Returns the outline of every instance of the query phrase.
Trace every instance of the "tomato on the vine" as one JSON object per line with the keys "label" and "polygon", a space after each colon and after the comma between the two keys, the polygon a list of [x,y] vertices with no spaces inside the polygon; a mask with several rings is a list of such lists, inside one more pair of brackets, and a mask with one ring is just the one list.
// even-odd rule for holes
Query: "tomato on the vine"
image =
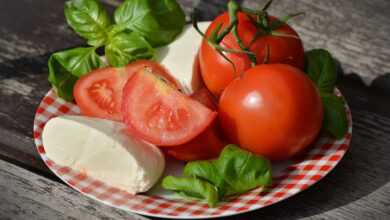
{"label": "tomato on the vine", "polygon": [[263,64],[252,68],[245,72],[242,77],[234,79],[225,90],[220,98],[219,107],[219,117],[221,125],[225,135],[231,142],[239,145],[244,148],[273,160],[284,160],[300,152],[311,144],[317,136],[321,128],[323,117],[323,109],[321,99],[318,91],[313,83],[302,71],[289,65],[283,64]]}
{"label": "tomato on the vine", "polygon": [[[272,16],[268,16],[267,22],[271,27],[264,30],[260,27],[256,26],[253,20],[256,17],[240,11],[237,14],[237,33],[244,46],[248,48],[255,56],[257,64],[261,64],[266,61],[268,63],[283,63],[292,65],[300,69],[304,69],[304,50],[303,45],[296,31],[286,23],[280,23],[272,28],[272,24],[276,24],[277,18]],[[220,25],[222,25],[221,31],[228,26],[230,21],[229,13],[225,12],[217,17],[211,24],[207,30],[199,51],[200,65],[202,76],[205,83],[208,88],[215,96],[219,96],[230,82],[252,66],[251,60],[246,53],[222,52],[234,63],[235,69],[232,64],[223,57],[207,40]],[[228,49],[241,50],[240,46],[232,33],[228,33],[220,42],[220,46]]]}

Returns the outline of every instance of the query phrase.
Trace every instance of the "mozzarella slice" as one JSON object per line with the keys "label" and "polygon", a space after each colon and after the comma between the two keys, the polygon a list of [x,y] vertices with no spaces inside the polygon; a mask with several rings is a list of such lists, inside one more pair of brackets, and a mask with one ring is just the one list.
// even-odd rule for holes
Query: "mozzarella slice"
{"label": "mozzarella slice", "polygon": [[[192,25],[187,25],[181,34],[177,38],[176,40],[167,46],[159,49],[157,52],[157,59],[177,80],[181,83],[185,90],[184,92],[188,94],[192,93],[199,83],[200,77],[193,75],[194,62],[196,57],[202,40],[202,36],[194,29]],[[199,22],[199,27],[202,32],[205,32],[211,22]]]}
{"label": "mozzarella slice", "polygon": [[160,150],[156,147],[131,137],[125,133],[126,127],[121,123],[102,119],[77,116],[66,115],[57,117],[48,121],[44,128],[42,135],[42,139],[46,154],[49,158],[59,165],[69,167],[80,172],[84,172],[89,176],[102,181],[112,186],[120,188],[133,194],[140,192],[144,192],[151,188],[158,180],[162,174],[165,166],[165,162],[164,157]]}

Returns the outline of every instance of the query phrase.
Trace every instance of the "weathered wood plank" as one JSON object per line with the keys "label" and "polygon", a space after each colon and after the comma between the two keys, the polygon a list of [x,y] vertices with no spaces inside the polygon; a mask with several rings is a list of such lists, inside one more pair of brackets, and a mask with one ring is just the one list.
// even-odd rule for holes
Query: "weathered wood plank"
{"label": "weathered wood plank", "polygon": [[388,198],[390,197],[390,183],[387,183],[386,185],[374,192],[354,202],[340,207],[330,211],[325,212],[325,213],[309,217],[303,219],[307,220],[324,219],[354,220],[369,219],[388,219],[390,215],[390,206]]}
{"label": "weathered wood plank", "polygon": [[145,220],[146,218],[99,203],[80,194],[66,186],[50,180],[3,161],[0,160],[0,219],[37,219],[41,220],[46,219],[50,220],[57,219],[118,219]]}
{"label": "weathered wood plank", "polygon": [[[302,218],[317,219],[368,219],[382,219],[389,216],[389,189],[390,175],[388,159],[390,155],[390,107],[389,96],[390,80],[378,80],[375,85],[377,89],[367,87],[352,77],[342,79],[341,88],[351,106],[354,120],[354,129],[351,149],[338,167],[327,177],[315,186],[300,194],[277,205],[231,219],[298,219]],[[1,4],[0,13],[0,160],[5,160],[53,178],[38,156],[31,138],[34,111],[40,99],[48,89],[46,62],[49,54],[54,51],[79,45],[83,42],[66,26],[63,14],[63,0],[43,0],[39,1],[19,0]],[[277,15],[298,11],[306,11],[306,16],[290,22],[301,34],[307,49],[321,47],[329,49],[340,62],[346,73],[357,73],[367,81],[379,75],[390,72],[390,46],[389,41],[390,31],[389,18],[390,2],[385,0],[366,0],[352,1],[330,0],[326,1],[314,0],[293,1],[281,0],[275,2],[270,11]],[[61,218],[70,211],[69,218],[81,219],[78,214],[86,212],[92,218],[123,218],[127,216],[117,210],[90,201],[67,187],[8,164],[4,166],[0,165],[0,198],[7,202],[0,201],[0,220],[4,209],[10,219],[19,219],[23,215],[40,219],[50,216],[54,219]],[[201,19],[206,20],[212,19],[221,11],[225,1],[213,0],[178,0],[184,7],[187,17],[194,7],[199,10]],[[31,188],[24,188],[21,195],[16,193],[19,189],[8,181],[11,177],[9,169],[16,173],[22,172],[24,181],[35,186]],[[262,6],[266,1],[242,0],[243,4],[250,7]],[[40,188],[46,188],[45,183],[50,185],[42,203],[39,198]],[[121,1],[115,0],[104,0],[105,4],[115,5]],[[39,213],[31,211],[38,208],[43,211]],[[71,210],[79,205],[79,211]],[[54,206],[65,207],[57,210]],[[29,191],[37,190],[37,195]],[[30,195],[23,198],[23,194]],[[17,14],[22,16],[9,16]]]}

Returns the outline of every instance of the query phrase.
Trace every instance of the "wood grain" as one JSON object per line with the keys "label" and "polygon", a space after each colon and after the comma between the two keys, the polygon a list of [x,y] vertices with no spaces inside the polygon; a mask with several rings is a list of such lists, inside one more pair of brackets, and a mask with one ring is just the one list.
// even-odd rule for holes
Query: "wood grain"
{"label": "wood grain", "polygon": [[[345,74],[356,74],[342,78],[340,86],[351,107],[354,121],[353,136],[350,150],[337,168],[332,173],[310,189],[281,203],[264,209],[228,219],[390,219],[390,168],[389,164],[390,150],[390,76],[384,76],[376,80],[373,87],[368,87],[362,83],[358,75],[368,82],[380,75],[390,72],[390,13],[390,2],[386,0],[363,0],[353,1],[331,0],[324,1],[316,0],[280,0],[275,2],[270,11],[274,15],[282,15],[290,12],[305,11],[306,17],[294,19],[291,23],[297,30],[304,41],[306,49],[322,47],[330,50],[339,61]],[[1,4],[0,11],[0,176],[0,219],[59,219],[65,218],[76,219],[123,219],[132,215],[92,201],[63,185],[44,165],[36,151],[32,139],[32,125],[35,109],[42,97],[48,90],[46,61],[49,55],[54,51],[81,45],[82,41],[66,26],[63,14],[63,0],[17,0]],[[223,10],[226,0],[179,0],[188,16],[195,7],[198,11],[201,20],[210,20]],[[266,0],[241,0],[242,5],[254,8],[262,6]],[[120,0],[103,0],[110,11]]]}
{"label": "wood grain", "polygon": [[0,219],[46,219],[50,220],[57,219],[116,219],[145,220],[145,218],[117,209],[115,209],[84,196],[80,196],[79,193],[63,185],[35,174],[13,165],[0,160]]}

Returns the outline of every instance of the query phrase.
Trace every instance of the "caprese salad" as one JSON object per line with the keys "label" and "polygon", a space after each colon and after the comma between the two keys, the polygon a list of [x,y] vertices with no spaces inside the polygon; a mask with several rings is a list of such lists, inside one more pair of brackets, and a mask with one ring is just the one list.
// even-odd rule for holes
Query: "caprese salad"
{"label": "caprese salad", "polygon": [[157,183],[163,173],[165,161],[173,158],[187,162],[181,177],[167,176],[162,179],[162,185],[165,189],[174,191],[185,199],[205,200],[211,208],[219,202],[258,187],[267,187],[272,182],[271,161],[286,160],[308,149],[321,132],[339,139],[346,133],[348,124],[343,100],[334,94],[337,77],[336,65],[329,51],[318,49],[305,52],[299,34],[286,22],[300,13],[279,18],[269,15],[267,10],[272,0],[259,10],[242,7],[233,0],[227,4],[227,11],[219,15],[211,22],[197,22],[194,15],[192,26],[186,26],[183,10],[175,0],[125,0],[115,11],[112,18],[97,0],[70,0],[65,3],[65,15],[67,23],[79,36],[86,40],[88,46],[70,49],[52,54],[48,62],[49,74],[48,79],[57,95],[67,101],[77,103],[82,116],[63,115],[52,119],[45,125],[42,136],[44,146],[48,157],[59,165],[66,166],[134,194],[145,192]]}

